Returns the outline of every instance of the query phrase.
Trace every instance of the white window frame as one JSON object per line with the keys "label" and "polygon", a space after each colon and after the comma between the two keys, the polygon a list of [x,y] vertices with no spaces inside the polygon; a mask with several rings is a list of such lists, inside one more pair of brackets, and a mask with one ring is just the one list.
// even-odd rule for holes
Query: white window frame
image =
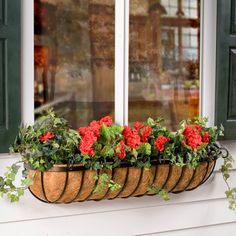
{"label": "white window frame", "polygon": [[[216,25],[217,1],[213,0],[206,1],[202,0],[201,5],[201,14],[200,65],[200,114],[208,116],[210,125],[214,125],[215,90],[216,43]],[[115,0],[115,84],[115,120],[119,125],[128,124],[128,106],[129,60],[129,0]],[[34,40],[34,0],[22,0],[22,123],[27,124],[34,124]]]}
{"label": "white window frame", "polygon": [[22,104],[21,103],[22,110],[22,123],[26,125],[30,125],[34,123],[34,0],[22,0],[22,28],[21,33],[22,31],[22,49],[21,62],[22,60],[21,68],[22,88],[21,86],[22,92],[21,98]]}
{"label": "white window frame", "polygon": [[200,60],[200,114],[208,117],[209,121],[208,122],[209,125],[213,126],[215,121],[215,91],[216,69],[216,51],[217,29],[217,0],[201,0],[201,25]]}

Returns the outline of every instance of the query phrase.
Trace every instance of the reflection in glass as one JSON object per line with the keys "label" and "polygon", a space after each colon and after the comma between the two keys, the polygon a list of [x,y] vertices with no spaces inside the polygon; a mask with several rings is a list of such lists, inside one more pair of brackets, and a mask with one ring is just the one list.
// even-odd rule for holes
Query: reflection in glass
{"label": "reflection in glass", "polygon": [[199,77],[200,21],[200,0],[130,0],[130,5],[129,60],[129,122],[131,123],[137,120],[144,121],[149,117],[163,117],[166,121],[166,125],[170,128],[175,129],[178,122],[183,119],[189,117],[197,116],[199,112]]}
{"label": "reflection in glass", "polygon": [[86,124],[93,119],[98,119],[105,115],[113,115],[114,111],[114,23],[115,13],[114,4],[115,0],[35,0],[35,72],[35,112],[36,116],[43,110],[52,107],[61,115],[68,119],[73,127],[77,127]]}

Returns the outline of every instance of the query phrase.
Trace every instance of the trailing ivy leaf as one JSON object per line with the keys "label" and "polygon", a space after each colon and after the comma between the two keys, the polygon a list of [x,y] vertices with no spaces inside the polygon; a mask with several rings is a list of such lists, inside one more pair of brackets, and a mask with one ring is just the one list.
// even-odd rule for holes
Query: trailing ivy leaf
{"label": "trailing ivy leaf", "polygon": [[[236,188],[231,188],[228,182],[228,180],[230,177],[230,170],[232,169],[233,165],[233,161],[234,161],[232,157],[228,152],[226,157],[225,155],[224,158],[224,162],[221,167],[221,172],[224,180],[227,186],[227,190],[225,192],[227,199],[228,197],[229,205],[229,209],[236,211]],[[221,154],[222,156],[224,155],[222,154]]]}
{"label": "trailing ivy leaf", "polygon": [[221,123],[219,130],[219,136],[224,136],[224,127]]}
{"label": "trailing ivy leaf", "polygon": [[100,175],[96,174],[93,176],[93,178],[95,181],[98,180],[99,176]]}
{"label": "trailing ivy leaf", "polygon": [[20,197],[24,195],[24,189],[20,188],[19,187],[16,191],[19,198]]}
{"label": "trailing ivy leaf", "polygon": [[0,176],[0,187],[4,186],[5,182],[3,177]]}
{"label": "trailing ivy leaf", "polygon": [[121,187],[121,185],[117,183],[116,183],[112,180],[110,180],[109,187],[110,190],[112,191],[116,191],[120,189]]}
{"label": "trailing ivy leaf", "polygon": [[93,178],[97,178],[99,179],[99,183],[96,187],[93,192],[96,193],[101,193],[108,185],[109,180],[109,176],[105,173],[101,174],[96,177]]}
{"label": "trailing ivy leaf", "polygon": [[109,177],[108,174],[104,173],[100,175],[99,174],[99,178],[100,180],[102,185],[105,186],[108,184]]}
{"label": "trailing ivy leaf", "polygon": [[28,187],[32,185],[33,183],[33,179],[28,178],[21,180],[22,187],[23,186],[24,186]]}
{"label": "trailing ivy leaf", "polygon": [[8,193],[7,196],[13,204],[13,202],[15,202],[19,201],[19,196],[15,193]]}
{"label": "trailing ivy leaf", "polygon": [[21,180],[21,184],[20,186],[16,186],[14,182],[15,182],[16,176],[17,175],[20,168],[19,162],[15,163],[11,166],[7,167],[7,171],[5,173],[3,177],[0,177],[0,197],[3,197],[5,194],[11,202],[15,202],[18,201],[21,196],[23,196],[24,192],[28,187],[28,186],[32,184],[32,179],[25,179]]}
{"label": "trailing ivy leaf", "polygon": [[170,196],[169,195],[166,191],[166,190],[160,188],[153,185],[154,186],[152,186],[146,190],[149,192],[149,193],[158,195],[164,199],[165,200],[170,200]]}
{"label": "trailing ivy leaf", "polygon": [[163,189],[157,194],[160,196],[165,200],[168,201],[166,200],[170,200],[170,197],[168,193]]}

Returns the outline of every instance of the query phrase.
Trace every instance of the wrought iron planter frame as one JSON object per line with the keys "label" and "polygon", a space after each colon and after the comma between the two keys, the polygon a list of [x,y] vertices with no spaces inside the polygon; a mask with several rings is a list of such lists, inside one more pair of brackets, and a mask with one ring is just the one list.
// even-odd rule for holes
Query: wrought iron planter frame
{"label": "wrought iron planter frame", "polygon": [[[84,186],[85,173],[88,169],[86,167],[79,165],[71,165],[68,163],[67,165],[59,166],[54,166],[46,172],[40,172],[41,186],[44,200],[42,199],[35,194],[29,186],[29,189],[33,196],[39,200],[46,203],[70,203],[76,201],[82,190]],[[176,185],[177,187],[183,177],[184,168],[181,166],[181,173],[176,182],[168,192],[173,193],[180,193],[184,191],[189,191],[193,190],[201,185],[206,182],[211,175],[214,170],[216,162],[216,158],[210,158],[203,161],[199,164],[206,162],[206,166],[205,171],[201,177],[201,179],[197,185],[189,189],[194,179],[196,174],[197,168],[194,169],[191,177],[188,183],[184,188],[179,191],[175,191]],[[52,201],[48,199],[45,187],[45,173],[48,172],[66,172],[66,177],[64,183],[63,189],[58,198]],[[127,183],[130,173],[130,167],[139,168],[135,167],[128,163],[121,163],[121,166],[117,167],[118,168],[126,168],[127,170],[125,176],[124,184],[119,191],[115,196],[111,198],[107,198],[108,193],[109,191],[109,187],[101,198],[97,199],[90,199],[90,198],[94,192],[94,190],[98,185],[98,179],[96,180],[94,185],[91,191],[86,198],[77,202],[81,202],[89,200],[93,200],[98,201],[105,199],[111,200],[119,197],[124,198],[132,197],[136,191],[139,187],[143,177],[144,173],[144,167],[140,168],[140,173],[136,185],[134,189],[128,196],[122,197],[121,194],[126,187]],[[68,187],[69,173],[74,171],[82,172],[81,183],[77,190],[75,196],[72,200],[65,202],[60,202],[64,195]],[[152,161],[152,165],[155,169],[153,178],[152,182],[150,186],[155,182],[157,178],[158,168],[164,165],[169,165],[168,172],[167,176],[161,188],[164,190],[172,174],[172,170],[173,166],[168,160],[163,160],[161,161]],[[136,195],[134,197],[140,197],[144,195],[150,196],[155,194],[147,194],[148,192],[147,190],[144,194]],[[113,179],[115,170],[115,168],[111,170],[111,179]],[[105,169],[95,170],[98,175],[100,171]],[[25,169],[30,169],[26,163],[25,165]]]}

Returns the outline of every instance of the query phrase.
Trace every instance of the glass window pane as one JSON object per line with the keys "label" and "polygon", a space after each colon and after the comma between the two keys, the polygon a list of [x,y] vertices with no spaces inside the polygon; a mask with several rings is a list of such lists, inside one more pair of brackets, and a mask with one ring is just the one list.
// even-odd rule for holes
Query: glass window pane
{"label": "glass window pane", "polygon": [[137,12],[134,4],[137,4],[137,0],[130,0],[130,13],[129,70],[129,124],[137,120],[144,121],[149,117],[161,117],[165,118],[167,127],[175,129],[179,121],[188,117],[193,117],[199,115],[199,66],[200,30],[199,7],[200,1],[184,0],[164,0],[160,1],[150,0],[139,0],[139,9]]}
{"label": "glass window pane", "polygon": [[52,107],[61,115],[68,119],[73,127],[77,127],[86,124],[93,119],[98,119],[105,115],[114,115],[114,40],[115,0],[35,0],[35,86],[35,111],[36,117],[43,110]]}

